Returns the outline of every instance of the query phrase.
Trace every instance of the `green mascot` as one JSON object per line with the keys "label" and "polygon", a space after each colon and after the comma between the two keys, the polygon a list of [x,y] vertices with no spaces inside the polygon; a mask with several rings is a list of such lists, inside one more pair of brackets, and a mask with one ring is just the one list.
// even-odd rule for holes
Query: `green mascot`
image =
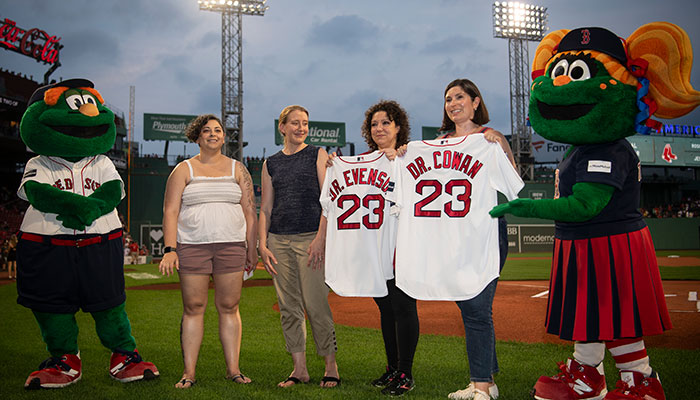
{"label": "green mascot", "polygon": [[[605,29],[594,27],[555,31],[547,35],[538,46],[533,64],[533,80],[529,110],[530,121],[535,131],[547,139],[572,145],[556,171],[554,199],[519,199],[494,207],[491,216],[509,214],[555,220],[555,235],[546,322],[547,332],[574,342],[573,357],[559,364],[559,375],[540,377],[533,390],[534,398],[555,400],[632,399],[663,400],[665,396],[658,374],[651,367],[642,336],[661,334],[671,326],[651,236],[639,210],[641,179],[641,164],[633,148],[625,138],[661,125],[649,117],[675,118],[690,112],[700,103],[700,94],[690,86],[692,51],[687,34],[678,26],[661,21],[641,26],[626,40]],[[620,378],[614,390],[607,390],[602,362],[607,348],[615,361]]]}
{"label": "green mascot", "polygon": [[92,314],[101,343],[112,352],[108,373],[115,379],[124,382],[155,378],[160,374],[153,364],[142,360],[137,350],[125,309],[125,286],[123,272],[123,254],[122,226],[115,208],[125,195],[123,183],[112,162],[103,154],[113,147],[116,135],[114,116],[90,81],[85,79],[71,79],[37,89],[33,94],[20,125],[21,138],[30,150],[40,155],[28,160],[17,195],[30,203],[20,229],[17,258],[19,272],[17,281],[18,303],[32,310],[50,355],[25,382],[26,389],[59,388],[78,382],[82,375],[75,314],[79,309]]}

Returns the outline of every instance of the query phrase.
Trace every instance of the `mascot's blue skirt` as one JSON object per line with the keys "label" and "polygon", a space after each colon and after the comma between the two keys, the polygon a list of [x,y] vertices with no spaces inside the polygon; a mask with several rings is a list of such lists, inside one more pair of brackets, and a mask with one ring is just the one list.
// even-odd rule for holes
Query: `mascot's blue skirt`
{"label": "mascot's blue skirt", "polygon": [[586,239],[570,240],[555,239],[546,322],[547,333],[558,335],[562,339],[578,341],[605,341],[623,338],[632,338],[660,334],[672,327],[666,304],[652,240],[648,227],[640,230],[623,234]]}

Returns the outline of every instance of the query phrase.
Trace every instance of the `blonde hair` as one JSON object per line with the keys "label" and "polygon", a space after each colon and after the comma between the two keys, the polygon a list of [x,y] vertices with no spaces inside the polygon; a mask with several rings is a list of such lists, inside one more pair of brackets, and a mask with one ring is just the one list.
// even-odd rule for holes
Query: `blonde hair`
{"label": "blonde hair", "polygon": [[290,105],[286,107],[285,107],[280,114],[279,119],[279,125],[285,124],[286,123],[289,116],[293,111],[300,111],[304,112],[307,116],[308,119],[309,114],[308,110],[303,107],[304,106],[298,105]]}

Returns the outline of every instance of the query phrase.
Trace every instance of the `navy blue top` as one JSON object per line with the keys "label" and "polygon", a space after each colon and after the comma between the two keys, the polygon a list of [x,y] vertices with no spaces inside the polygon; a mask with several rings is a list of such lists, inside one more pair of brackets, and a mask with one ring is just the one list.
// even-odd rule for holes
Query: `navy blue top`
{"label": "navy blue top", "polygon": [[640,199],[641,179],[641,164],[635,151],[626,139],[620,139],[611,143],[575,146],[566,158],[560,163],[557,171],[558,181],[555,191],[561,197],[572,196],[574,184],[582,182],[605,184],[615,188],[610,201],[598,215],[587,221],[575,223],[555,221],[555,236],[560,239],[569,240],[607,236],[635,231],[646,226],[638,209]]}
{"label": "navy blue top", "polygon": [[291,155],[287,155],[280,151],[267,159],[267,169],[270,176],[274,192],[274,199],[271,217],[269,232],[276,234],[293,234],[313,232],[317,232],[321,215],[321,206],[319,201],[320,190],[316,166],[319,148],[308,144],[303,150]]}

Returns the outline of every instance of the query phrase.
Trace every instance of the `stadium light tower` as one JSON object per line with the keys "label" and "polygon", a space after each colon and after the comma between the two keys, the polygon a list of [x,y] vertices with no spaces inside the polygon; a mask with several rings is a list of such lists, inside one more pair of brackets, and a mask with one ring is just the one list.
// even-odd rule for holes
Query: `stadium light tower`
{"label": "stadium light tower", "polygon": [[520,176],[525,180],[534,180],[534,159],[532,153],[532,134],[531,129],[527,124],[527,120],[530,89],[530,61],[527,41],[538,41],[542,39],[547,28],[547,8],[518,2],[498,2],[493,3],[493,37],[508,39],[509,51],[510,91],[512,148]]}
{"label": "stadium light tower", "polygon": [[267,0],[198,0],[200,10],[218,12],[222,14],[222,48],[221,103],[222,109],[221,114],[227,139],[225,154],[235,159],[242,160],[243,139],[242,68],[242,15],[251,15],[264,16],[265,12],[269,7],[265,5]]}

